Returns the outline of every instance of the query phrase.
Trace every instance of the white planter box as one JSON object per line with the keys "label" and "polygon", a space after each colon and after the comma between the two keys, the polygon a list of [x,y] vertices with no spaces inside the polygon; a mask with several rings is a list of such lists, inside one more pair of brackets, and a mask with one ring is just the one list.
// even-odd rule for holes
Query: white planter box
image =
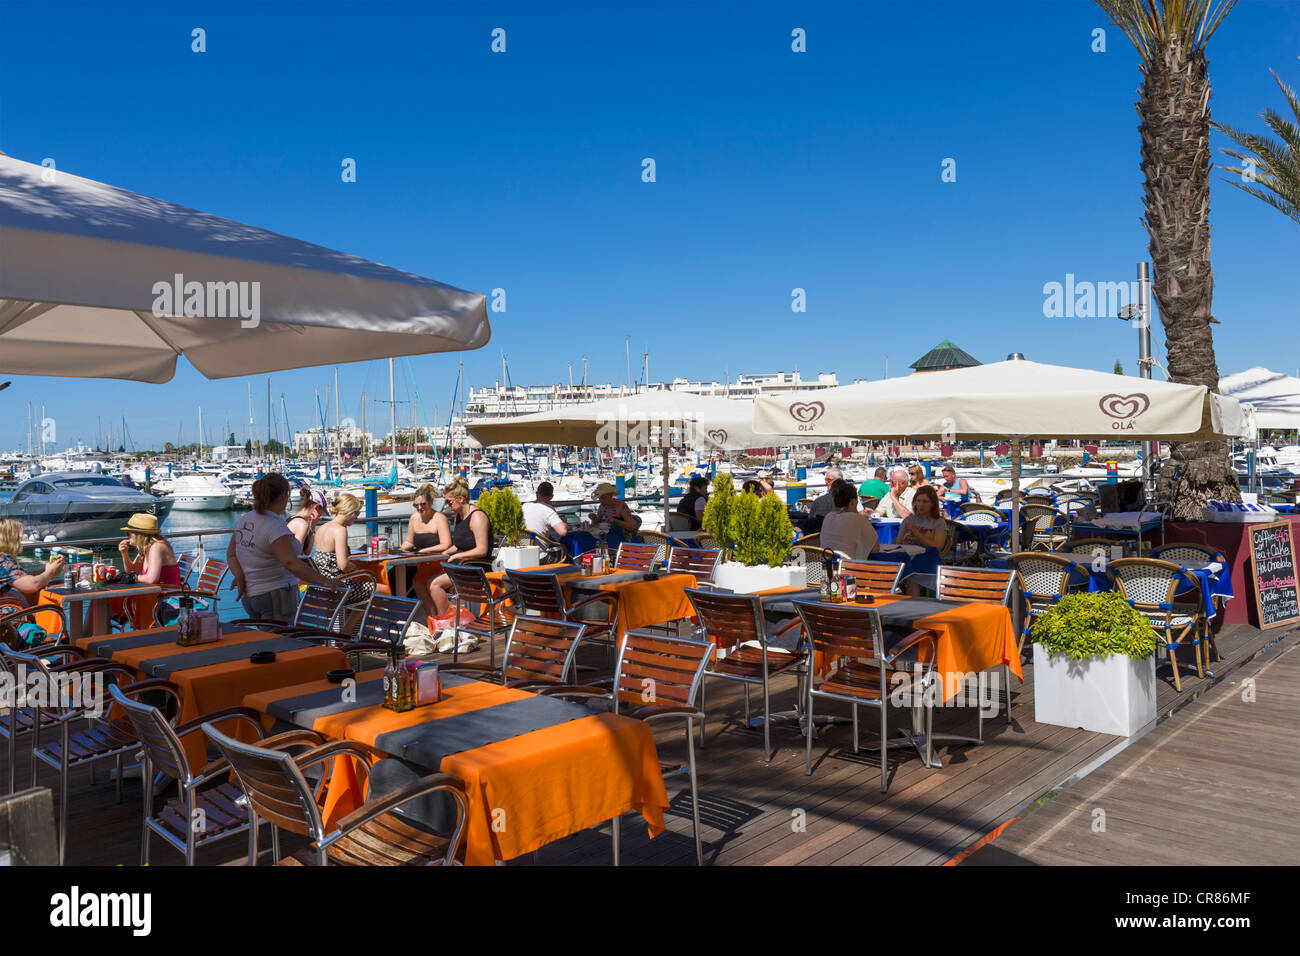
{"label": "white planter box", "polygon": [[1137,660],[1121,655],[1085,661],[1073,661],[1060,655],[1050,655],[1036,642],[1033,646],[1035,718],[1038,722],[1122,736],[1130,736],[1156,718],[1155,657]]}
{"label": "white planter box", "polygon": [[720,565],[716,571],[713,583],[718,587],[727,589],[737,593],[750,593],[784,586],[806,587],[806,569],[801,566],[789,566],[775,567],[761,566],[749,567],[737,562],[727,562]]}
{"label": "white planter box", "polygon": [[499,547],[493,561],[493,570],[514,570],[531,567],[537,567],[540,563],[540,549],[536,546],[524,546],[520,547]]}

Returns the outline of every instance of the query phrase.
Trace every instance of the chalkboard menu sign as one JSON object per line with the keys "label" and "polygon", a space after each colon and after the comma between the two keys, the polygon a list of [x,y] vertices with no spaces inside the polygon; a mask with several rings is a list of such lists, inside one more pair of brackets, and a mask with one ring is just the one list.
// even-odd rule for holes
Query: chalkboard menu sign
{"label": "chalkboard menu sign", "polygon": [[1258,621],[1261,630],[1300,621],[1300,587],[1297,582],[1295,545],[1290,522],[1282,522],[1252,525],[1249,529]]}

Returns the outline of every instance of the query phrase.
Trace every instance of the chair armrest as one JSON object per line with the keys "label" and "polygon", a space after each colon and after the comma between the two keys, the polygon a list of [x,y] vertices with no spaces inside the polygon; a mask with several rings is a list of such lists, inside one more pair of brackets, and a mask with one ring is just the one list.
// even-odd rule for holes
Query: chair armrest
{"label": "chair armrest", "polygon": [[363,745],[354,741],[333,741],[314,748],[294,758],[295,764],[301,769],[344,754],[358,758],[366,767],[368,773],[374,753]]}
{"label": "chair armrest", "polygon": [[[30,652],[35,656],[43,658],[50,656],[60,656],[66,658],[72,658],[79,661],[87,658],[87,652],[70,643],[58,643],[49,645],[38,645],[32,648]],[[99,661],[104,658],[94,658]]]}
{"label": "chair armrest", "polygon": [[324,838],[319,845],[322,850],[350,832],[412,800],[440,791],[450,791],[457,804],[458,812],[457,820],[448,852],[449,856],[456,852],[468,813],[468,809],[461,782],[447,774],[435,773],[413,782],[386,795],[366,803],[340,820],[335,830]]}
{"label": "chair armrest", "polygon": [[543,696],[604,697],[612,692],[599,686],[587,685],[571,685],[561,684],[544,689],[539,693]]}
{"label": "chair armrest", "polygon": [[287,746],[302,745],[313,747],[321,746],[327,742],[326,738],[318,732],[304,729],[295,729],[280,733],[264,739],[258,745],[269,749],[282,749]]}
{"label": "chair armrest", "polygon": [[210,722],[215,723],[228,719],[238,719],[247,721],[254,726],[260,739],[264,733],[261,721],[262,715],[256,710],[240,706],[234,706],[218,710],[191,720],[179,725],[173,729],[178,737],[186,735],[202,727],[204,723]]}
{"label": "chair armrest", "polygon": [[769,641],[773,638],[780,637],[789,631],[796,627],[802,627],[802,621],[798,616],[792,620],[781,626],[769,637]]}
{"label": "chair armrest", "polygon": [[922,643],[929,643],[933,654],[935,648],[936,636],[934,632],[929,630],[917,630],[898,641],[888,649],[885,660],[885,664],[892,664],[900,655]]}
{"label": "chair armrest", "polygon": [[327,640],[335,640],[347,642],[352,639],[352,635],[338,631],[331,631],[326,629],[305,627],[290,628],[282,632],[283,636],[306,640],[316,639]]}
{"label": "chair armrest", "polygon": [[609,604],[612,618],[612,614],[617,608],[617,596],[609,593],[600,593],[581,600],[567,608],[568,612],[572,613],[586,606],[596,602],[603,601]]}
{"label": "chair armrest", "polygon": [[62,619],[65,609],[60,603],[45,603],[16,609],[0,615],[0,624],[6,623],[12,620],[42,612],[51,612],[57,614]]}
{"label": "chair armrest", "polygon": [[392,646],[386,642],[375,640],[354,640],[340,646],[337,648],[347,654],[365,651],[369,651],[386,652],[391,650]]}
{"label": "chair armrest", "polygon": [[255,629],[264,629],[279,632],[284,632],[293,629],[293,626],[282,621],[268,619],[246,618],[223,622],[233,626],[246,626]]}
{"label": "chair armrest", "polygon": [[648,722],[652,720],[671,717],[690,718],[703,718],[704,714],[694,707],[686,704],[655,704],[642,707],[625,715],[637,719]]}

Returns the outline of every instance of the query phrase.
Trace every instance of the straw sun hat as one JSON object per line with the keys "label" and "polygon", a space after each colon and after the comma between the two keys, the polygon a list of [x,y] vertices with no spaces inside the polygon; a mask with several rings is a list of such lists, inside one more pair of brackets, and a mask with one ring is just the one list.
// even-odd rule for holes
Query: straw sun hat
{"label": "straw sun hat", "polygon": [[121,530],[125,532],[131,532],[144,535],[159,536],[159,522],[155,515],[146,513],[137,513],[132,515],[125,526]]}
{"label": "straw sun hat", "polygon": [[617,489],[615,485],[607,482],[602,482],[596,486],[592,496],[597,499],[605,495],[617,494]]}

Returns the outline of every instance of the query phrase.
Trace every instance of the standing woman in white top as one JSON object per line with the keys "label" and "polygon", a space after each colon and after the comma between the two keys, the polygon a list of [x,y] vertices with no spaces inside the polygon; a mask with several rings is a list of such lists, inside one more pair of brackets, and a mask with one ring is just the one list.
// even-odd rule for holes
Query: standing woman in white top
{"label": "standing woman in white top", "polygon": [[877,549],[878,535],[870,520],[858,512],[858,497],[856,489],[847,481],[839,479],[832,485],[830,493],[837,509],[826,516],[821,527],[820,542],[822,547],[847,554],[852,560],[869,560],[872,553]]}
{"label": "standing woman in white top", "polygon": [[336,578],[322,574],[300,556],[297,541],[282,515],[289,503],[290,489],[288,481],[278,473],[269,473],[253,484],[253,510],[235,521],[226,556],[233,580],[232,585],[249,617],[287,622],[292,620],[298,603],[298,580],[341,591],[347,585]]}

